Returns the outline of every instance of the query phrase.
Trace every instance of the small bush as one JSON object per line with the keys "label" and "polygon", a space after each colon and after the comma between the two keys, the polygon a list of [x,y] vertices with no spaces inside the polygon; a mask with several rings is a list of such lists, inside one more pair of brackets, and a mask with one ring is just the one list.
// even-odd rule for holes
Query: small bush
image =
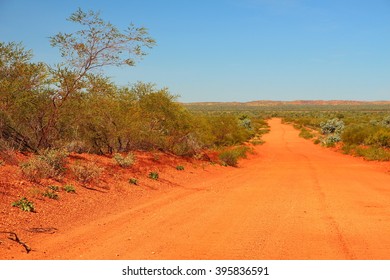
{"label": "small bush", "polygon": [[219,154],[219,158],[222,162],[224,166],[224,164],[226,165],[236,167],[238,163],[238,159],[241,158],[246,158],[247,155],[246,155],[248,151],[252,151],[250,150],[252,149],[246,146],[242,146],[235,148],[235,149],[223,151],[223,152]]}
{"label": "small bush", "polygon": [[335,135],[330,135],[325,138],[323,142],[323,144],[327,147],[334,147],[336,143],[341,141],[341,139],[339,135],[333,134]]}
{"label": "small bush", "polygon": [[320,125],[322,134],[326,135],[333,134],[341,134],[344,128],[344,123],[343,121],[338,119],[339,118],[336,118],[328,120],[325,122],[321,122]]}
{"label": "small bush", "polygon": [[120,154],[119,153],[115,153],[113,157],[115,161],[119,166],[124,167],[124,168],[129,167],[133,165],[135,161],[135,155],[131,152],[127,154],[126,157],[124,157]]}
{"label": "small bush", "polygon": [[58,200],[59,198],[58,194],[53,191],[46,190],[48,191],[45,192],[41,194],[45,197],[47,197],[51,199]]}
{"label": "small bush", "polygon": [[21,209],[23,211],[29,212],[33,212],[35,211],[34,204],[25,197],[24,197],[19,200],[12,203],[13,208],[14,207],[17,207]]}
{"label": "small bush", "polygon": [[149,178],[154,180],[158,180],[159,176],[158,172],[150,172],[149,174]]}
{"label": "small bush", "polygon": [[77,180],[83,184],[91,183],[91,182],[95,181],[99,178],[102,171],[102,168],[98,167],[95,163],[87,162],[89,163],[77,163],[71,167],[71,169],[73,173]]}
{"label": "small bush", "polygon": [[134,185],[138,185],[138,180],[135,178],[131,178],[130,180],[129,178],[129,183]]}
{"label": "small bush", "polygon": [[68,193],[76,193],[76,190],[74,186],[72,185],[65,185],[63,188],[64,191]]}
{"label": "small bush", "polygon": [[49,189],[53,191],[59,191],[59,187],[54,185],[51,185],[47,187],[49,188]]}
{"label": "small bush", "polygon": [[345,144],[352,145],[360,145],[364,144],[367,140],[374,132],[375,128],[374,126],[362,125],[349,125],[351,126],[347,126],[341,135],[342,140]]}
{"label": "small bush", "polygon": [[176,166],[176,169],[180,171],[184,170],[185,169],[184,166],[178,165],[180,166]]}
{"label": "small bush", "polygon": [[299,136],[305,139],[310,139],[314,137],[314,136],[310,131],[305,128],[302,128],[299,134]]}
{"label": "small bush", "polygon": [[387,161],[389,161],[390,159],[390,153],[389,151],[379,147],[371,147],[365,148],[361,147],[357,147],[355,151],[358,156],[361,156],[368,160]]}
{"label": "small bush", "polygon": [[374,133],[369,137],[366,138],[365,143],[369,145],[372,145],[381,147],[385,147],[390,148],[390,131],[388,130],[380,129],[382,130],[379,130]]}
{"label": "small bush", "polygon": [[48,149],[43,151],[40,155],[36,155],[26,162],[22,163],[20,167],[24,176],[29,180],[37,182],[44,178],[58,178],[65,170],[65,160],[68,155],[67,151],[59,150],[52,150]]}
{"label": "small bush", "polygon": [[239,157],[237,153],[233,151],[225,151],[220,154],[219,155],[220,160],[222,161],[222,165],[226,165],[236,167],[238,163],[238,159]]}

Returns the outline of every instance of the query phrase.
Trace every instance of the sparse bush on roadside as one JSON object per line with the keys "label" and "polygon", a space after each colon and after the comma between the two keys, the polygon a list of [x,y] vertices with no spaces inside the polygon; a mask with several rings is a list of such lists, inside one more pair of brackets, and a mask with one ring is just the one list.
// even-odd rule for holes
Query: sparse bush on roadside
{"label": "sparse bush on roadside", "polygon": [[40,155],[36,155],[31,158],[26,162],[20,164],[20,167],[24,176],[29,180],[37,182],[44,178],[57,178],[62,175],[65,170],[66,157],[68,156],[68,153],[62,150],[52,150],[49,149],[42,151]]}
{"label": "sparse bush on roadside", "polygon": [[101,173],[103,169],[98,166],[94,163],[90,162],[84,163],[79,162],[70,167],[72,171],[77,180],[83,184],[86,184],[91,183],[95,181],[99,178]]}
{"label": "sparse bush on roadside", "polygon": [[328,120],[325,122],[321,122],[320,125],[322,134],[327,135],[334,134],[338,134],[339,136],[342,132],[345,126],[343,121],[338,119],[339,118],[334,118],[329,120]]}
{"label": "sparse bush on roadside", "polygon": [[222,162],[224,166],[225,163],[226,165],[236,167],[238,163],[238,159],[241,158],[246,158],[247,156],[247,152],[251,151],[251,148],[250,148],[246,146],[240,146],[230,150],[226,150],[219,154],[219,158]]}
{"label": "sparse bush on roadside", "polygon": [[130,178],[129,181],[129,183],[134,185],[138,185],[138,180],[135,178]]}
{"label": "sparse bush on roadside", "polygon": [[35,212],[35,209],[34,204],[25,197],[24,197],[19,200],[12,203],[13,208],[14,207],[17,207],[21,209],[22,211],[31,212]]}
{"label": "sparse bush on roadside", "polygon": [[39,159],[39,158],[35,156],[31,158],[26,162],[21,163],[20,166],[23,176],[27,179],[34,182],[39,182],[41,179],[51,177],[55,175],[55,173],[50,165],[46,162]]}
{"label": "sparse bush on roadside", "polygon": [[225,151],[219,154],[219,158],[222,162],[222,165],[227,166],[233,166],[233,167],[237,166],[238,162],[238,158],[239,158],[238,154],[233,151]]}
{"label": "sparse bush on roadside", "polygon": [[129,152],[124,158],[121,154],[117,153],[114,154],[113,158],[118,165],[124,168],[132,166],[135,162],[135,155],[131,152]]}
{"label": "sparse bush on roadside", "polygon": [[382,128],[382,129],[377,130],[371,135],[365,139],[365,144],[370,145],[381,147],[390,148],[390,130]]}
{"label": "sparse bush on roadside", "polygon": [[309,131],[309,130],[305,128],[301,128],[301,130],[299,134],[299,136],[305,139],[310,139],[314,137],[314,134]]}
{"label": "sparse bush on roadside", "polygon": [[45,197],[47,197],[51,199],[57,200],[59,199],[59,195],[53,191],[46,190],[44,193],[41,194]]}
{"label": "sparse bush on roadside", "polygon": [[59,191],[60,188],[59,187],[54,185],[50,185],[49,187],[48,185],[48,189],[52,190],[53,191]]}
{"label": "sparse bush on roadside", "polygon": [[72,185],[66,185],[62,188],[65,192],[70,193],[76,193],[76,190],[74,186]]}
{"label": "sparse bush on roadside", "polygon": [[355,151],[358,156],[361,156],[368,160],[387,161],[389,161],[390,159],[390,152],[387,150],[383,148],[379,147],[371,147],[373,146],[365,148],[366,147],[357,147],[355,150]]}
{"label": "sparse bush on roadside", "polygon": [[159,176],[159,173],[157,172],[150,172],[148,176],[149,178],[154,180],[158,180]]}
{"label": "sparse bush on roadside", "polygon": [[317,138],[313,141],[314,145],[315,143],[316,145],[321,143],[321,140]]}
{"label": "sparse bush on roadside", "polygon": [[365,143],[369,137],[373,134],[376,129],[376,127],[372,125],[348,125],[344,130],[341,135],[342,140],[345,144],[350,145],[360,145],[365,144]]}
{"label": "sparse bush on roadside", "polygon": [[325,138],[324,137],[323,144],[327,147],[334,147],[336,143],[340,142],[341,141],[341,137],[340,136],[335,134],[336,135],[330,135]]}

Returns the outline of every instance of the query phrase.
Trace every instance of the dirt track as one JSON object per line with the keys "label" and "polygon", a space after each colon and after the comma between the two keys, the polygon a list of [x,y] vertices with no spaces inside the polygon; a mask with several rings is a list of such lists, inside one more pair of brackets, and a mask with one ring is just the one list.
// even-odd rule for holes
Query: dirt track
{"label": "dirt track", "polygon": [[390,175],[380,170],[377,165],[331,151],[298,137],[298,131],[274,118],[269,123],[272,131],[264,137],[266,144],[256,147],[256,155],[242,161],[239,168],[226,168],[218,172],[203,172],[200,178],[190,179],[186,185],[151,197],[129,209],[69,230],[50,235],[41,240],[37,250],[26,257],[40,259],[240,259],[390,259]]}

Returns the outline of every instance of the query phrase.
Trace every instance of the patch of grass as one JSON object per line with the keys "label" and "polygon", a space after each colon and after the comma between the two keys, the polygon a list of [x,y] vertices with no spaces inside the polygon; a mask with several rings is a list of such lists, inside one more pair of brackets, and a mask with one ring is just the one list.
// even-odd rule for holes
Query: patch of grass
{"label": "patch of grass", "polygon": [[132,166],[135,162],[136,159],[134,154],[131,152],[129,152],[124,158],[121,154],[117,153],[114,154],[113,158],[118,165],[124,168]]}
{"label": "patch of grass", "polygon": [[57,200],[59,199],[59,195],[53,191],[46,190],[48,191],[45,192],[41,194],[45,197],[47,197],[51,199]]}
{"label": "patch of grass", "polygon": [[130,180],[129,178],[129,183],[134,185],[138,185],[138,180],[135,178],[131,178]]}
{"label": "patch of grass", "polygon": [[34,204],[25,197],[24,197],[19,200],[12,203],[13,208],[14,207],[17,207],[21,209],[22,211],[31,212],[35,212],[35,209]]}
{"label": "patch of grass", "polygon": [[76,193],[76,190],[74,186],[72,185],[66,185],[62,188],[65,192],[70,193]]}
{"label": "patch of grass", "polygon": [[184,170],[185,169],[184,166],[180,165],[176,166],[176,169],[180,171]]}
{"label": "patch of grass", "polygon": [[159,176],[159,173],[157,172],[150,172],[148,176],[149,178],[154,180],[158,180]]}

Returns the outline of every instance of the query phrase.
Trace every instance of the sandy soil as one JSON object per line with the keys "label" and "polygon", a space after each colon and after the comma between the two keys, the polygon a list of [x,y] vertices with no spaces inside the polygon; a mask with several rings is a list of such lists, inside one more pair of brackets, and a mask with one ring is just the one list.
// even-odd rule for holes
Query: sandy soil
{"label": "sandy soil", "polygon": [[[178,171],[173,167],[183,159],[169,157],[161,160],[166,164],[154,166],[152,160],[143,159],[138,170],[126,171],[112,167],[106,175],[107,188],[95,188],[100,191],[79,188],[76,195],[61,193],[60,201],[37,201],[38,213],[27,213],[8,206],[14,197],[9,188],[2,191],[1,230],[13,230],[33,249],[28,255],[19,244],[6,238],[6,234],[0,235],[0,258],[7,259],[225,259],[390,259],[390,165],[370,162],[335,152],[298,137],[298,131],[290,126],[282,124],[278,118],[269,121],[271,132],[264,136],[265,144],[255,147],[255,154],[241,161],[238,168],[215,166],[192,161],[185,162],[186,171]],[[145,174],[150,168],[160,168],[161,180],[157,182],[144,178],[137,187],[129,187],[122,178]],[[24,190],[32,187],[21,181]],[[0,179],[5,186],[9,179]]]}

